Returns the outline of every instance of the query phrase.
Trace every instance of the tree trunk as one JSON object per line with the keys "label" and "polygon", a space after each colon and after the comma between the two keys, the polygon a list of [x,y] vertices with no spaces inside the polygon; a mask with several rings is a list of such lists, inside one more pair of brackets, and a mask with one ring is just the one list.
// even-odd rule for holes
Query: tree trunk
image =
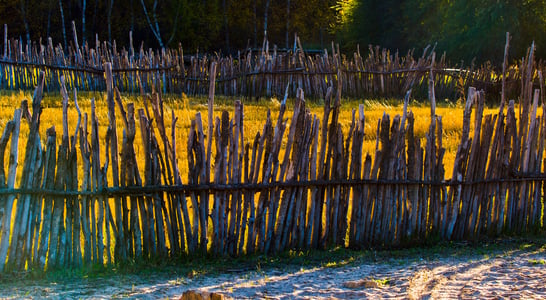
{"label": "tree trunk", "polygon": [[225,39],[226,47],[228,54],[230,51],[229,34],[228,19],[228,15],[227,11],[228,9],[228,5],[227,0],[222,0],[223,15],[224,21]]}
{"label": "tree trunk", "polygon": [[49,2],[48,5],[47,23],[46,32],[46,36],[48,37],[52,36],[50,34],[51,16],[52,11],[51,2]]}
{"label": "tree trunk", "polygon": [[64,14],[62,2],[62,0],[59,0],[60,11],[61,17],[61,22],[63,37],[65,52],[67,48],[67,42],[65,25]]}
{"label": "tree trunk", "polygon": [[289,46],[289,39],[290,21],[290,11],[291,1],[289,0],[287,0],[286,16],[286,37],[285,46],[288,50]]}
{"label": "tree trunk", "polygon": [[30,36],[29,26],[28,24],[26,12],[26,0],[21,0],[21,13],[23,22],[25,29],[26,37],[28,45],[29,44],[31,43]]}
{"label": "tree trunk", "polygon": [[130,13],[131,17],[130,26],[130,32],[134,32],[134,11],[133,0],[131,0],[130,3]]}
{"label": "tree trunk", "polygon": [[82,2],[82,46],[85,47],[86,37],[86,29],[85,31],[86,24],[86,20],[85,16],[86,12],[86,6],[87,2],[88,1],[84,0]]}
{"label": "tree trunk", "polygon": [[140,0],[141,4],[143,8],[145,16],[149,26],[152,31],[153,34],[157,40],[159,44],[160,48],[164,48],[164,45],[162,40],[160,31],[156,15],[156,9],[158,2],[157,0],[154,1],[152,13],[153,21],[153,25],[148,12],[148,11],[144,2],[144,0]]}
{"label": "tree trunk", "polygon": [[267,34],[268,18],[268,14],[270,1],[268,0],[266,0],[265,6],[264,17],[264,39],[267,39]]}
{"label": "tree trunk", "polygon": [[108,35],[109,43],[112,44],[111,26],[111,22],[112,12],[114,0],[110,0],[107,12],[108,33]]}
{"label": "tree trunk", "polygon": [[254,0],[253,2],[254,16],[253,14],[254,32],[254,38],[253,45],[255,49],[257,46],[257,0]]}

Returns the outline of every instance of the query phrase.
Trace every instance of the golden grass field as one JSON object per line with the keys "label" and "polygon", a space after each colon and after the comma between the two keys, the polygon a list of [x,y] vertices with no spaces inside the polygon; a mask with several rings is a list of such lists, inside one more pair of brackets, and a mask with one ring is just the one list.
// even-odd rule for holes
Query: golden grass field
{"label": "golden grass field", "polygon": [[[197,113],[201,114],[205,131],[208,126],[207,98],[188,98],[184,96],[169,96],[164,98],[164,111],[167,134],[170,138],[171,111],[178,119],[175,133],[178,164],[183,183],[188,183],[187,142],[191,121]],[[403,105],[400,100],[343,99],[341,103],[339,120],[346,136],[351,124],[353,109],[358,109],[359,104],[364,104],[366,121],[363,151],[375,158],[376,134],[378,121],[385,112],[393,119],[395,115],[402,114]],[[444,162],[446,179],[451,178],[455,156],[462,133],[463,109],[461,103],[442,103],[437,106],[436,115],[442,116],[443,131],[442,144],[446,151]],[[257,102],[246,102],[244,109],[244,135],[245,143],[252,143],[257,132],[262,131],[268,109],[270,108],[273,122],[277,119],[280,103],[276,98]],[[54,125],[57,132],[57,145],[62,141],[62,113],[61,94],[52,94],[45,97],[42,104],[42,112],[40,126],[41,146],[45,146],[46,130]],[[103,142],[108,126],[108,112],[105,93],[84,93],[78,96],[78,101],[81,112],[90,115],[92,96],[96,101],[96,111],[99,124],[99,134]],[[18,92],[0,95],[0,128],[3,132],[6,123],[13,118],[13,111],[20,106],[21,101],[25,99],[30,101],[33,96],[29,93]],[[412,101],[408,109],[414,112],[415,122],[414,129],[416,136],[420,138],[422,148],[426,145],[425,136],[430,124],[430,107],[423,103]],[[22,173],[29,127],[26,121],[22,121],[19,142],[19,159],[18,176]],[[136,123],[137,130],[134,145],[141,177],[144,177],[144,151],[140,134],[140,125],[137,118]],[[214,116],[219,116],[224,109],[233,115],[235,98],[216,97]],[[68,113],[70,135],[74,134],[78,115],[71,98]],[[322,120],[323,104],[319,102],[309,101],[306,108]],[[124,105],[133,101],[137,110],[144,107],[144,101],[138,97],[121,97]],[[123,123],[118,113],[117,125],[119,150],[121,150]],[[285,118],[291,120],[294,99],[289,99]],[[484,114],[498,114],[498,107],[485,108]],[[105,143],[101,142],[101,164],[104,163]],[[7,170],[9,160],[6,155],[4,159],[4,169]],[[78,180],[83,178],[83,168],[79,168]],[[208,233],[212,234],[212,223],[209,223]],[[111,256],[114,252],[113,243],[109,250]],[[282,159],[284,150],[282,149],[278,158]],[[15,209],[10,220],[15,221]],[[20,187],[18,178],[14,187]],[[109,187],[113,181],[108,178]],[[109,198],[111,206],[114,200]],[[168,248],[171,241],[166,241]],[[216,149],[213,145],[213,156]],[[88,123],[88,131],[92,130]],[[77,159],[81,163],[81,156]],[[109,177],[112,171],[108,171]]]}
{"label": "golden grass field", "polygon": [[[165,123],[170,137],[171,109],[179,120],[176,124],[176,141],[179,166],[183,180],[187,180],[187,152],[186,148],[191,120],[200,111],[205,131],[208,126],[207,101],[206,97],[194,98],[184,96],[171,96],[164,97]],[[392,120],[395,115],[402,114],[403,104],[401,100],[343,99],[339,119],[346,135],[351,124],[353,108],[358,110],[359,104],[364,104],[366,121],[365,140],[363,147],[363,152],[373,154],[375,150],[377,123],[384,113],[389,114]],[[459,142],[462,129],[463,106],[458,103],[439,103],[436,109],[436,114],[442,117],[443,129],[443,145],[446,149],[444,161],[446,172],[446,178],[451,178],[453,163]],[[267,110],[270,109],[273,121],[277,118],[280,104],[277,99],[255,101],[243,101],[244,107],[244,134],[245,142],[252,143],[257,132],[263,130]],[[46,129],[55,126],[57,133],[57,139],[59,144],[62,136],[62,107],[60,94],[51,94],[44,97],[42,104],[43,109],[40,126],[40,134],[45,147]],[[90,117],[91,111],[90,106],[91,98],[95,97],[97,117],[99,122],[99,132],[102,139],[106,133],[108,122],[106,99],[106,93],[83,93],[78,95],[78,101],[82,114],[87,113]],[[23,99],[29,100],[29,106],[33,95],[29,92],[6,92],[0,96],[0,128],[3,132],[6,123],[13,118],[14,109],[19,107]],[[415,118],[415,134],[421,138],[421,144],[424,148],[426,143],[425,136],[430,124],[430,107],[425,103],[412,101],[407,109],[413,111]],[[216,97],[214,115],[219,116],[224,109],[233,115],[235,98]],[[24,152],[29,129],[26,123],[22,121],[19,145],[19,163],[18,174],[22,171]],[[73,101],[73,93],[71,96],[68,113],[70,135],[74,134],[75,127],[77,122],[77,113]],[[140,137],[140,126],[137,118],[136,123],[137,128],[136,132],[135,149],[140,169],[144,167],[142,155],[142,143]],[[323,102],[308,101],[306,105],[312,114],[316,114],[322,121],[323,114]],[[134,102],[137,110],[143,107],[142,97],[121,95],[124,103]],[[123,123],[118,115],[117,125],[118,129],[118,142],[120,145],[123,129]],[[294,99],[289,99],[287,103],[287,111],[284,116],[290,120]],[[494,114],[498,113],[498,108],[486,108],[484,114]],[[9,161],[6,157],[4,162],[6,171]],[[104,147],[100,153],[104,155]],[[91,128],[88,123],[88,132]]]}

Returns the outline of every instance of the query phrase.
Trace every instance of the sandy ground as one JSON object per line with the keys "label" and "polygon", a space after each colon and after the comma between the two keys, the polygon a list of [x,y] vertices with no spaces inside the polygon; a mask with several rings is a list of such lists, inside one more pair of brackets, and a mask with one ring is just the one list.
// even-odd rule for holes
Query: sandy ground
{"label": "sandy ground", "polygon": [[497,299],[501,298],[528,299],[546,299],[546,246],[541,248],[527,249],[517,248],[509,251],[503,250],[492,253],[449,256],[439,254],[432,257],[422,258],[418,254],[405,258],[384,258],[374,262],[372,259],[347,263],[341,262],[308,268],[291,265],[283,268],[229,270],[219,274],[191,277],[193,276],[131,275],[92,279],[77,279],[62,283],[44,282],[35,284],[28,282],[10,287],[5,284],[0,284],[0,298],[10,298],[99,299],[122,298],[145,299],[178,299],[187,290],[215,292],[237,299],[360,299],[364,298],[439,299]]}

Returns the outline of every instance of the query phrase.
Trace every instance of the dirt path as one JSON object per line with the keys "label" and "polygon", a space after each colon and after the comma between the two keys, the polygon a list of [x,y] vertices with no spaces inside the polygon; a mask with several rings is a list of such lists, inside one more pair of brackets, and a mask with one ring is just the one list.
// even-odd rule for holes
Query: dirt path
{"label": "dirt path", "polygon": [[546,299],[546,246],[541,248],[500,251],[492,253],[451,256],[435,255],[431,258],[421,258],[413,255],[409,257],[380,259],[376,262],[367,260],[345,264],[341,262],[336,264],[311,267],[288,266],[283,269],[276,268],[260,269],[231,269],[219,274],[193,277],[189,276],[135,275],[93,279],[80,279],[62,283],[17,284],[14,288],[0,283],[0,298],[35,298],[84,299],[135,298],[139,299],[178,298],[187,290],[215,292],[238,299],[245,298],[296,299],[352,299],[371,298],[438,299],[514,298],[527,299]]}

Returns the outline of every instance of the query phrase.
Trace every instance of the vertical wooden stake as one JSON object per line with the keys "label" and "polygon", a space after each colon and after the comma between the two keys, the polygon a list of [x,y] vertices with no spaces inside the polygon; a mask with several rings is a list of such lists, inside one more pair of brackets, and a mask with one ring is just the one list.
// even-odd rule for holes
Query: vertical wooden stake
{"label": "vertical wooden stake", "polygon": [[[12,194],[7,197],[2,223],[2,229],[0,243],[0,272],[4,271],[8,251],[9,247],[11,227],[12,223],[11,218],[13,208],[13,204],[15,199],[16,194]],[[14,187],[16,176],[18,161],[18,146],[20,127],[21,109],[15,110],[13,119],[14,125],[10,149],[10,155],[7,185],[7,189],[13,189]]]}

